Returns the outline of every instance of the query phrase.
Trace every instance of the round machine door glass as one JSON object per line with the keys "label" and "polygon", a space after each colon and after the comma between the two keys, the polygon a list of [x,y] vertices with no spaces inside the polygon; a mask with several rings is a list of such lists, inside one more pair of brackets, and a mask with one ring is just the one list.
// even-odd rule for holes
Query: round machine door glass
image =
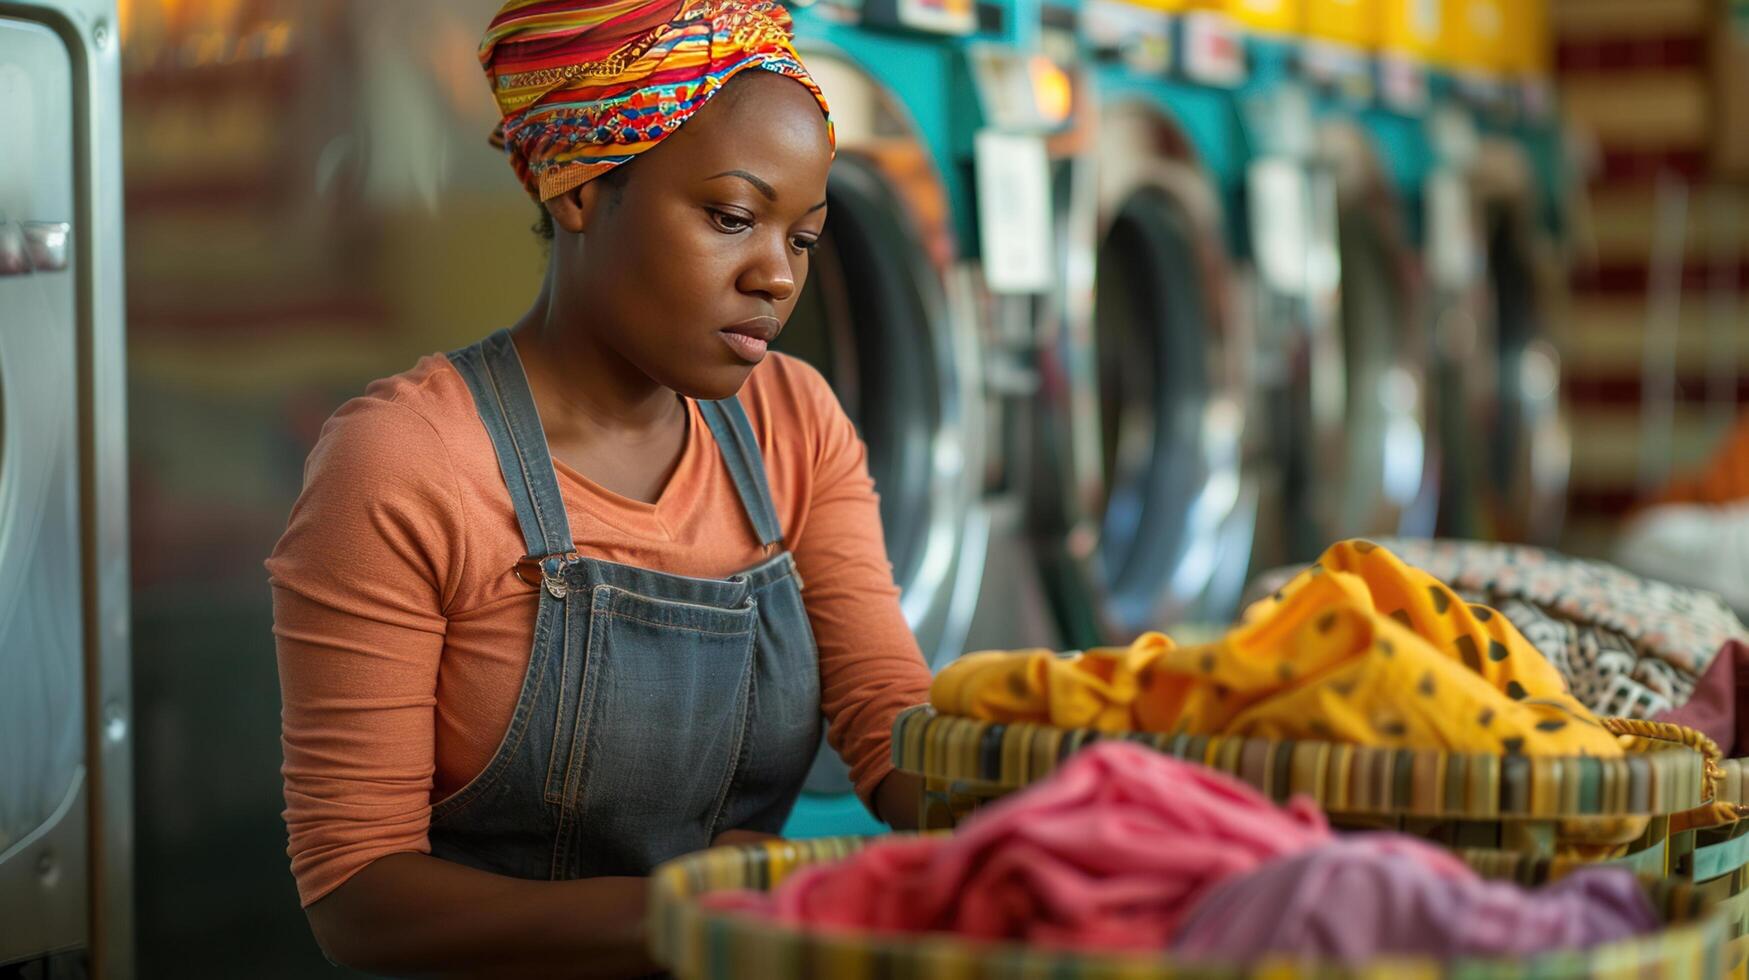
{"label": "round machine door glass", "polygon": [[1097,560],[1110,599],[1107,614],[1120,629],[1148,629],[1191,543],[1193,512],[1209,478],[1204,422],[1214,390],[1210,377],[1212,357],[1206,325],[1207,301],[1200,282],[1191,221],[1180,204],[1162,189],[1144,188],[1129,196],[1113,217],[1097,254],[1095,335],[1098,353],[1100,444],[1104,492]]}
{"label": "round machine door glass", "polygon": [[0,16],[0,923],[0,964],[84,941],[84,866],[85,692],[79,467],[78,270],[70,248],[74,210],[73,94],[77,77],[62,39],[49,29]]}
{"label": "round machine door glass", "polygon": [[1345,383],[1345,419],[1341,469],[1326,496],[1321,516],[1331,540],[1358,535],[1409,533],[1424,489],[1427,469],[1424,344],[1398,260],[1379,216],[1360,206],[1343,208],[1338,223],[1341,260],[1340,330]]}
{"label": "round machine door glass", "polygon": [[1497,386],[1494,416],[1484,452],[1492,532],[1505,539],[1549,545],[1558,540],[1563,520],[1570,460],[1570,440],[1561,408],[1558,355],[1549,340],[1528,219],[1510,207],[1496,205],[1487,214],[1487,266],[1492,295]]}

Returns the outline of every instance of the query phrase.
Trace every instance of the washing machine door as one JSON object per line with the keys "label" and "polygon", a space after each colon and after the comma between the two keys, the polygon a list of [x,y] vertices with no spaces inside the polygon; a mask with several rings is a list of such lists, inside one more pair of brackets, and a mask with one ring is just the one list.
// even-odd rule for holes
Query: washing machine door
{"label": "washing machine door", "polygon": [[1338,124],[1325,131],[1324,151],[1333,168],[1336,185],[1336,232],[1340,260],[1339,303],[1334,320],[1338,352],[1332,367],[1341,375],[1342,423],[1339,443],[1314,490],[1314,512],[1327,541],[1367,535],[1431,535],[1437,511],[1437,481],[1432,463],[1429,400],[1430,336],[1419,294],[1419,277],[1407,219],[1364,136],[1351,125]]}
{"label": "washing machine door", "polygon": [[936,667],[961,654],[981,569],[977,522],[969,516],[983,466],[976,366],[951,273],[953,254],[947,193],[930,155],[903,108],[872,74],[834,49],[805,49],[810,69],[833,105],[839,149],[828,187],[828,222],[813,259],[809,282],[776,348],[813,364],[826,376],[866,442],[888,548],[904,611],[927,659]]}
{"label": "washing machine door", "polygon": [[80,477],[77,265],[71,237],[74,231],[74,66],[63,40],[49,27],[0,15],[0,215],[0,924],[0,965],[88,943],[88,813],[91,794],[85,741],[85,660]]}
{"label": "washing machine door", "polygon": [[1486,208],[1487,261],[1495,375],[1493,411],[1483,449],[1485,518],[1493,535],[1503,540],[1549,545],[1558,543],[1564,521],[1571,459],[1571,438],[1561,398],[1559,354],[1550,337],[1548,288],[1540,269],[1535,221],[1524,208],[1496,202]]}
{"label": "washing machine door", "polygon": [[1210,615],[1211,587],[1235,577],[1222,564],[1250,553],[1249,522],[1242,517],[1241,447],[1244,416],[1238,349],[1227,327],[1226,282],[1215,193],[1206,177],[1187,159],[1172,123],[1148,106],[1123,103],[1107,109],[1100,122],[1097,241],[1091,259],[1095,274],[1090,330],[1063,332],[1061,411],[1068,418],[1053,431],[1069,443],[1057,452],[1065,482],[1056,503],[1067,510],[1064,566],[1051,578],[1065,632],[1077,646],[1122,642],[1190,615]]}

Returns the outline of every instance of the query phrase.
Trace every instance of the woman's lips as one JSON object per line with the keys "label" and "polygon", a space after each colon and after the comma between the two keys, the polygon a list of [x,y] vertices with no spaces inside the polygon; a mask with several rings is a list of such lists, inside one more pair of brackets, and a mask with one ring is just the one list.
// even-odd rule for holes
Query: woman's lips
{"label": "woman's lips", "polygon": [[719,332],[725,343],[741,358],[751,364],[758,364],[768,352],[770,342],[776,337],[780,326],[776,318],[771,316],[759,316],[725,328]]}
{"label": "woman's lips", "polygon": [[751,364],[756,364],[763,360],[769,348],[769,342],[759,337],[730,330],[724,330],[719,334],[727,345],[741,358]]}

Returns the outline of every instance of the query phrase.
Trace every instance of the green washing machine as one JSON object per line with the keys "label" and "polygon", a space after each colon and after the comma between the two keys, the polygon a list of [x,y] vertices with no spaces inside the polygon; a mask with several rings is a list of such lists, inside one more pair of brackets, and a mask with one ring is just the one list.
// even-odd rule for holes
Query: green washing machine
{"label": "green washing machine", "polygon": [[[1004,477],[1005,419],[1002,403],[989,394],[1008,373],[995,357],[988,269],[980,250],[977,153],[986,133],[1002,130],[1003,90],[1031,97],[1025,62],[1007,38],[1012,22],[1001,10],[961,0],[823,1],[793,8],[798,49],[833,107],[839,149],[828,189],[830,216],[805,293],[776,348],[809,361],[826,375],[867,445],[901,606],[931,668],[938,669],[971,648],[1057,644],[1031,564],[1013,557],[1025,544]],[[852,793],[847,770],[832,750],[823,747],[784,833],[799,838],[884,831]]]}
{"label": "green washing machine", "polygon": [[1059,179],[1059,276],[1054,324],[1040,345],[1042,391],[1039,436],[1047,462],[1035,489],[1034,514],[1054,609],[1072,647],[1126,643],[1141,632],[1187,622],[1223,622],[1233,614],[1249,564],[1258,493],[1246,447],[1251,347],[1240,294],[1245,277],[1239,209],[1245,182],[1244,135],[1231,88],[1241,80],[1243,62],[1220,58],[1220,25],[1172,18],[1157,9],[1105,0],[1047,4],[1041,13],[1050,34],[1069,34],[1087,82],[1087,122],[1078,164]]}
{"label": "green washing machine", "polygon": [[1417,244],[1423,170],[1420,118],[1379,108],[1374,63],[1365,53],[1301,38],[1251,36],[1246,42],[1250,72],[1239,94],[1251,154],[1246,201],[1252,253],[1259,269],[1259,359],[1265,366],[1258,393],[1270,408],[1270,458],[1278,465],[1280,533],[1268,561],[1309,561],[1334,541],[1357,536],[1432,534],[1440,488],[1431,380],[1432,346]]}
{"label": "green washing machine", "polygon": [[1438,426],[1433,310],[1435,299],[1426,262],[1426,189],[1436,158],[1427,135],[1426,109],[1413,84],[1393,83],[1389,99],[1375,60],[1366,51],[1309,40],[1299,52],[1298,74],[1314,95],[1315,158],[1327,174],[1339,264],[1339,296],[1332,319],[1341,356],[1346,431],[1340,494],[1323,496],[1317,511],[1328,539],[1373,535],[1428,537],[1436,531],[1441,485],[1442,457]]}
{"label": "green washing machine", "polygon": [[1491,79],[1460,78],[1447,82],[1456,102],[1464,106],[1474,130],[1469,182],[1481,254],[1478,352],[1483,366],[1474,461],[1480,471],[1471,477],[1477,487],[1466,516],[1476,536],[1551,546],[1559,543],[1564,523],[1572,451],[1570,431],[1562,397],[1556,312],[1566,306],[1565,243],[1566,235],[1565,190],[1577,181],[1568,171],[1564,132],[1545,87]]}

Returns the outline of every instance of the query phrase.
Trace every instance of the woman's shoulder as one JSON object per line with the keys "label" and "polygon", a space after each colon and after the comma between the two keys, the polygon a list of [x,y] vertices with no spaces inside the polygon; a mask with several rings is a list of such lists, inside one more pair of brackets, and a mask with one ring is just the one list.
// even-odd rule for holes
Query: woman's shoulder
{"label": "woman's shoulder", "polygon": [[[306,485],[320,475],[345,475],[348,479],[405,484],[416,475],[439,476],[452,471],[458,448],[453,443],[470,431],[465,424],[473,410],[465,383],[442,354],[432,354],[421,358],[411,369],[371,382],[360,395],[347,401],[326,421],[306,465]],[[451,477],[439,481],[446,484],[453,482]]]}

